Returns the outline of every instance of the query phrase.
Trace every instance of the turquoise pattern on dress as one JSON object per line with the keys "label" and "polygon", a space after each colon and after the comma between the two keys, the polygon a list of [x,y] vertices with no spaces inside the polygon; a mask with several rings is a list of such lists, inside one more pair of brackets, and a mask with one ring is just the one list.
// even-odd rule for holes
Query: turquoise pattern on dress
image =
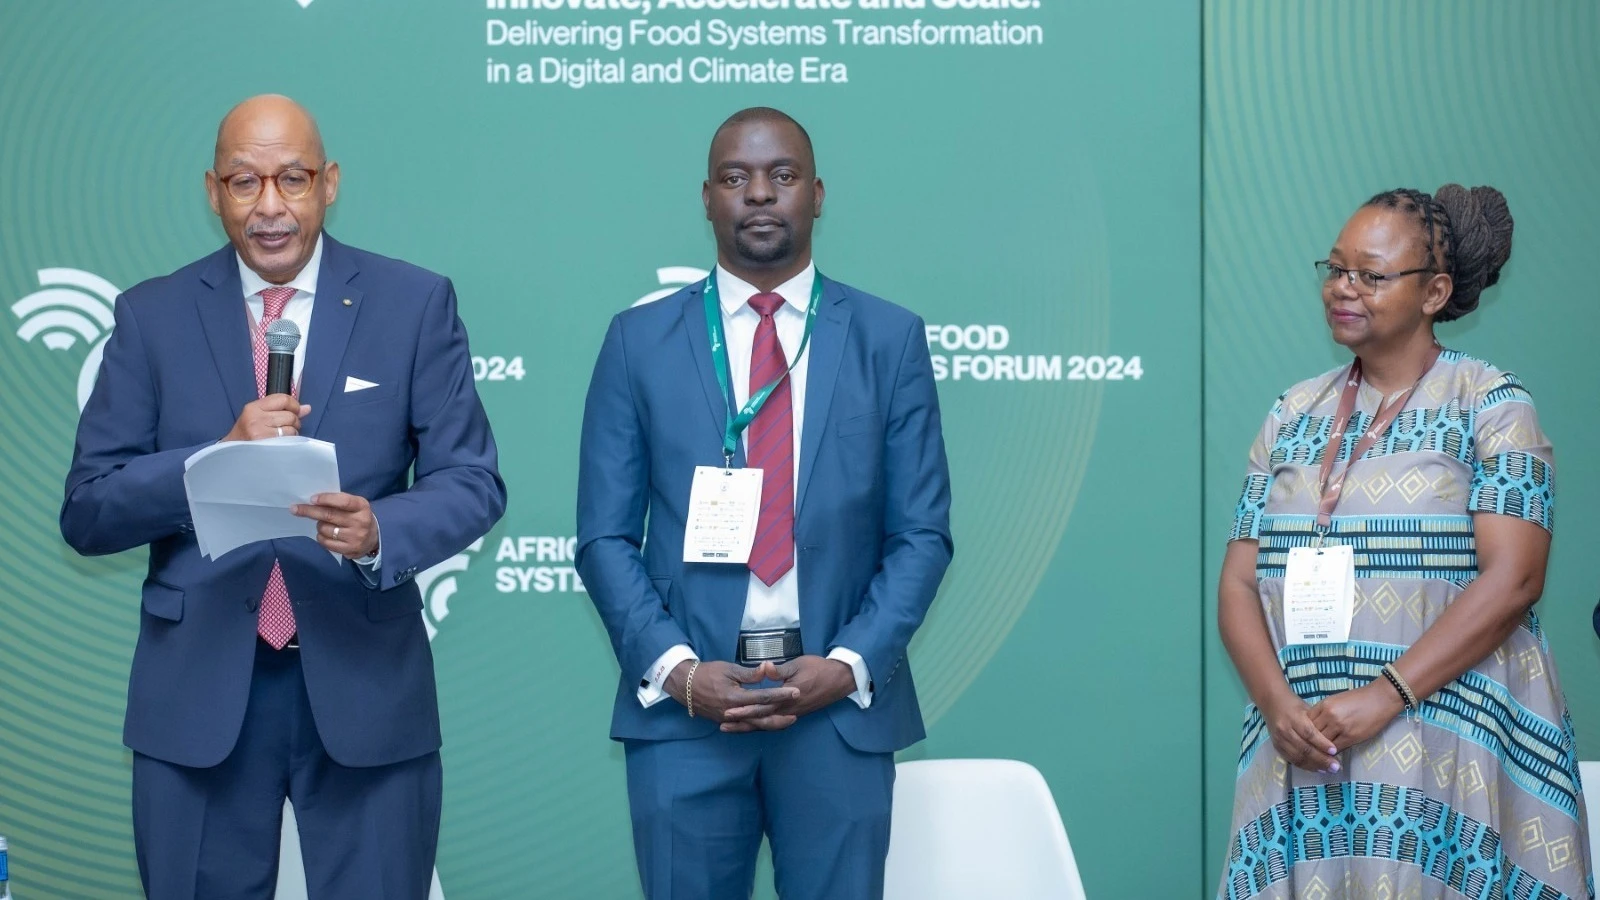
{"label": "turquoise pattern on dress", "polygon": [[1425,876],[1472,900],[1574,900],[1506,858],[1499,831],[1414,788],[1373,782],[1346,782],[1301,787],[1240,830],[1232,840],[1224,887],[1226,900],[1245,900],[1288,878],[1295,863],[1346,858],[1385,859],[1417,867]]}
{"label": "turquoise pattern on dress", "polygon": [[[1478,574],[1475,532],[1469,515],[1337,516],[1326,538],[1327,545],[1351,545],[1357,578],[1416,578],[1445,580],[1465,586]],[[1257,527],[1258,552],[1257,579],[1282,578],[1291,548],[1311,546],[1315,540],[1315,515],[1263,515]]]}
{"label": "turquoise pattern on dress", "polygon": [[1266,507],[1266,502],[1272,483],[1270,476],[1257,474],[1248,476],[1239,501],[1229,540],[1252,539],[1258,537],[1260,518]]}
{"label": "turquoise pattern on dress", "polygon": [[1541,459],[1522,452],[1508,452],[1482,461],[1475,471],[1469,508],[1473,511],[1519,517],[1552,531],[1554,510],[1553,477],[1550,467]]}
{"label": "turquoise pattern on dress", "polygon": [[[1364,454],[1362,459],[1371,459],[1407,452],[1437,451],[1469,464],[1472,460],[1471,434],[1473,414],[1462,409],[1458,401],[1452,400],[1441,409],[1411,409],[1398,415],[1386,435]],[[1274,465],[1290,464],[1320,467],[1331,438],[1334,416],[1303,416],[1281,428],[1270,458]],[[1374,416],[1364,411],[1353,415],[1335,460],[1336,465],[1346,462],[1362,434],[1371,426]]]}
{"label": "turquoise pattern on dress", "polygon": [[[1426,724],[1447,729],[1489,751],[1500,760],[1501,769],[1510,782],[1573,819],[1578,817],[1578,763],[1575,750],[1575,734],[1566,715],[1559,724],[1538,715],[1519,702],[1504,685],[1471,670],[1422,701],[1421,707],[1413,716]],[[1406,647],[1364,642],[1288,646],[1278,653],[1290,687],[1307,703],[1313,705],[1330,696],[1367,685],[1379,678],[1383,666],[1398,659]],[[1239,767],[1242,774],[1269,736],[1258,712],[1252,709],[1254,723],[1247,723]]]}

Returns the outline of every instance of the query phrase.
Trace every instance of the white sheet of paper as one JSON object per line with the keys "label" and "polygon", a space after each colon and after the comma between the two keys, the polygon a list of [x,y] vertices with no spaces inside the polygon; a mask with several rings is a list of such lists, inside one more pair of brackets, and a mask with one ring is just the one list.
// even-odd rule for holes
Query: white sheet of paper
{"label": "white sheet of paper", "polygon": [[220,442],[196,452],[185,461],[184,482],[199,549],[204,557],[215,559],[239,547],[257,541],[294,537],[315,538],[316,520],[296,517],[289,510],[294,503],[309,503],[312,495],[341,490],[334,444],[300,436],[256,440]]}
{"label": "white sheet of paper", "polygon": [[686,523],[683,562],[698,562],[747,564],[754,540],[759,513],[762,484],[762,470],[753,468],[727,469],[716,466],[697,466],[694,473]]}
{"label": "white sheet of paper", "polygon": [[1351,547],[1344,545],[1319,548],[1299,547],[1290,549],[1286,570],[1284,589],[1284,619],[1286,641],[1291,644],[1337,643],[1348,641],[1353,612],[1354,592],[1353,552]]}

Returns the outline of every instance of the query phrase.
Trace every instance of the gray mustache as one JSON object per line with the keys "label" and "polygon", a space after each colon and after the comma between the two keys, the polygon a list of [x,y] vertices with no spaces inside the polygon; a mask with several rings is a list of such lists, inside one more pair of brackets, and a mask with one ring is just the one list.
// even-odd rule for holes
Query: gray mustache
{"label": "gray mustache", "polygon": [[264,233],[271,233],[275,234],[284,233],[295,235],[300,232],[300,227],[292,222],[284,222],[280,223],[260,223],[248,225],[245,231],[247,236],[253,236]]}

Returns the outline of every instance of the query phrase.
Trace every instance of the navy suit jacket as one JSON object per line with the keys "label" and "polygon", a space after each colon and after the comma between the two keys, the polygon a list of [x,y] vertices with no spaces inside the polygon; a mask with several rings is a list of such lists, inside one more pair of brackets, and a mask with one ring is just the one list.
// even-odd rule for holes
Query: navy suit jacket
{"label": "navy suit jacket", "polygon": [[[810,343],[794,532],[804,652],[821,656],[842,645],[863,656],[876,689],[869,709],[844,699],[823,710],[849,744],[866,752],[892,752],[920,740],[924,734],[906,649],[935,595],[954,550],[949,528],[950,486],[934,378],[922,321],[908,310],[827,279]],[[651,664],[674,644],[687,644],[704,660],[733,660],[750,576],[745,566],[682,562],[685,517],[695,465],[723,465],[722,442],[727,402],[718,385],[709,347],[701,281],[663,300],[625,311],[613,319],[601,349],[586,401],[579,476],[577,567],[609,635],[621,667],[611,737],[656,740],[703,736],[717,727],[668,700],[644,709],[635,693]]]}
{"label": "navy suit jacket", "polygon": [[[306,687],[320,737],[334,761],[350,766],[376,766],[428,754],[441,744],[432,659],[414,575],[460,551],[487,532],[504,511],[505,493],[491,430],[474,385],[467,340],[451,282],[435,273],[340,244],[326,234],[301,379],[300,400],[312,406],[301,433],[336,444],[342,490],[368,498],[380,526],[382,562],[374,588],[350,561],[339,562],[309,537],[257,543],[208,561],[199,554],[183,486],[184,459],[225,435],[257,394],[247,311],[234,250],[228,246],[168,276],[143,282],[116,299],[114,327],[95,388],[82,414],[60,522],[67,543],[88,556],[150,545],[138,642],[132,663],[124,738],[130,749],[187,767],[213,766],[228,757],[240,733],[255,659],[258,606],[274,559],[279,559],[296,618]],[[377,383],[377,387],[345,393],[349,375]]]}

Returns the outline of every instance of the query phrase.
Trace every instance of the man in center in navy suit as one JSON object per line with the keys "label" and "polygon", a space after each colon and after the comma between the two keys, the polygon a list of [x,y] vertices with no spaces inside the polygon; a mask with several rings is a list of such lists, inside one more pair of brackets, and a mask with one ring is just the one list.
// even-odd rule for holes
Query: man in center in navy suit
{"label": "man in center in navy suit", "polygon": [[[610,636],[621,670],[611,734],[624,743],[636,856],[645,893],[651,900],[749,897],[762,834],[770,839],[779,894],[787,900],[863,900],[880,897],[889,838],[895,753],[925,736],[906,653],[951,560],[950,487],[934,378],[922,320],[900,307],[820,275],[812,261],[811,234],[825,197],[808,133],[791,117],[771,108],[751,108],[729,117],[713,136],[702,200],[717,240],[718,266],[704,282],[614,317],[600,352],[585,406],[579,479],[577,566]],[[702,501],[719,491],[741,499],[717,505]]]}
{"label": "man in center in navy suit", "polygon": [[[134,844],[144,889],[153,900],[270,900],[276,884],[284,798],[295,807],[311,900],[424,900],[429,892],[442,808],[441,740],[433,667],[415,576],[484,535],[506,508],[496,448],[474,381],[465,333],[448,278],[334,241],[321,227],[341,178],[309,113],[286,97],[261,95],[239,104],[222,121],[205,187],[231,244],[173,273],[139,284],[120,297],[96,386],[81,416],[59,524],[68,544],[89,556],[149,546],[123,738],[132,751]],[[260,541],[208,560],[199,550],[183,482],[185,459],[211,444],[302,435],[334,443],[342,487],[292,509],[315,523],[315,538]],[[268,393],[265,330],[284,318],[303,333],[289,393]]]}

